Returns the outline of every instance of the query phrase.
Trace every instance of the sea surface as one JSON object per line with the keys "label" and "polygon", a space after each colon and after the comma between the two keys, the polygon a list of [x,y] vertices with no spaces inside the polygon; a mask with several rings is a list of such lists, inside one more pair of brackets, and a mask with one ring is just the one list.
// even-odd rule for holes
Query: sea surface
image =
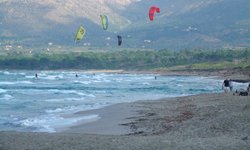
{"label": "sea surface", "polygon": [[[98,114],[75,118],[63,118],[62,116],[66,114],[70,114],[81,111],[101,108],[112,104],[132,102],[140,100],[155,100],[168,97],[177,97],[205,93],[213,93],[224,92],[221,88],[223,80],[215,80],[208,77],[186,76],[165,76],[154,74],[128,74],[106,73],[95,73],[75,72],[63,71],[65,72],[45,71],[38,72],[32,71],[0,71],[0,131],[44,132],[55,132],[55,129],[60,127],[72,125],[78,121],[82,121],[93,118],[98,117]],[[235,83],[234,85],[234,89],[246,88],[247,84]],[[37,72],[38,78],[34,77]],[[158,79],[154,79],[156,75]]]}

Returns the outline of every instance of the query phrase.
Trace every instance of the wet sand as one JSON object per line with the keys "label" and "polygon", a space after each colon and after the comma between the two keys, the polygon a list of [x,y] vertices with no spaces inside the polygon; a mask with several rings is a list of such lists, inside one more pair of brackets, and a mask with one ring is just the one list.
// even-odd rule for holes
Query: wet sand
{"label": "wet sand", "polygon": [[113,149],[118,150],[129,149],[127,150],[136,149],[172,149],[193,149],[246,150],[250,150],[250,96],[239,96],[235,93],[214,93],[212,94],[204,94],[173,98],[167,98],[151,101],[139,101],[131,103],[119,104],[114,105],[97,110],[93,110],[85,112],[80,112],[67,117],[72,117],[80,115],[98,114],[101,118],[85,123],[80,122],[76,126],[72,126],[58,133],[37,133],[15,132],[4,131],[0,132],[0,150],[26,149],[31,150],[43,149],[64,150],[76,150],[84,149],[89,150],[93,149],[108,150]]}

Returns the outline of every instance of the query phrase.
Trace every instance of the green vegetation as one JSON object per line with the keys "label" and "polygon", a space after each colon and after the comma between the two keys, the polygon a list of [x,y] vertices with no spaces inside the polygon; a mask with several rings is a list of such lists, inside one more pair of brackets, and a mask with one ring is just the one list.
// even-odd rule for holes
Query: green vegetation
{"label": "green vegetation", "polygon": [[227,50],[205,51],[201,49],[191,50],[187,49],[179,52],[178,52],[165,49],[157,51],[143,51],[139,50],[135,51],[106,52],[82,52],[76,53],[54,54],[48,54],[42,53],[30,55],[26,55],[20,52],[9,53],[6,55],[0,55],[0,69],[22,69],[41,70],[48,69],[46,70],[67,69],[141,69],[145,70],[161,68],[159,69],[164,70],[174,69],[178,66],[185,66],[183,67],[178,67],[182,69],[225,69],[238,67],[245,68],[250,66],[250,49],[238,50]]}

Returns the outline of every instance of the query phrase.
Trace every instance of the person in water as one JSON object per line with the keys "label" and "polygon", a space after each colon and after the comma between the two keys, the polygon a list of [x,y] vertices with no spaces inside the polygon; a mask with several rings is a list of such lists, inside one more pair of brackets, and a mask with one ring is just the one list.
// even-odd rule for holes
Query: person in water
{"label": "person in water", "polygon": [[228,92],[229,86],[229,81],[227,77],[226,80],[225,79],[222,85],[222,90],[223,88],[225,92]]}
{"label": "person in water", "polygon": [[38,76],[36,73],[35,75],[36,79]]}
{"label": "person in water", "polygon": [[77,73],[76,76],[77,77],[78,77]]}

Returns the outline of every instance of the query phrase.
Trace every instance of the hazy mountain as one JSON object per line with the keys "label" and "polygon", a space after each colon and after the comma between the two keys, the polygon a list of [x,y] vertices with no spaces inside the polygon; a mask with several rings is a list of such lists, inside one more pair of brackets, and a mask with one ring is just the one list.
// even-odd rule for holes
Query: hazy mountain
{"label": "hazy mountain", "polygon": [[[250,36],[249,32],[250,20],[250,5],[249,0],[176,0],[114,0],[0,0],[0,33],[2,45],[10,44],[15,45],[24,45],[28,46],[45,45],[50,41],[57,45],[74,45],[74,37],[79,26],[82,25],[86,30],[85,38],[76,46],[83,46],[83,43],[91,43],[91,46],[106,47],[108,42],[110,47],[117,47],[117,42],[116,35],[120,34],[123,38],[123,48],[152,48],[156,49],[165,48],[176,50],[180,50],[186,48],[194,49],[200,47],[207,49],[229,49],[250,47]],[[148,11],[151,6],[156,6],[160,8],[161,12],[155,14],[154,21],[150,21],[148,17]],[[109,27],[107,31],[103,30],[101,26],[100,14],[104,14],[108,16],[109,20]]]}

